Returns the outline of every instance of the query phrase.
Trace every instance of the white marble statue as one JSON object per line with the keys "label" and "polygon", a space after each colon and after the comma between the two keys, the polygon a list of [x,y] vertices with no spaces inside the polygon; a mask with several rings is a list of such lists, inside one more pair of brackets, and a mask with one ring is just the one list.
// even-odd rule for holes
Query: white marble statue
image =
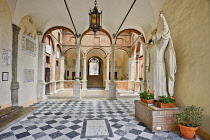
{"label": "white marble statue", "polygon": [[163,23],[163,28],[162,33],[161,35],[157,34],[157,30],[152,31],[152,38],[149,42],[149,45],[143,44],[145,43],[141,41],[142,44],[148,48],[144,51],[148,52],[146,54],[146,71],[149,72],[149,78],[148,76],[149,81],[147,86],[150,91],[154,90],[155,92],[155,99],[158,99],[158,96],[169,96],[167,95],[173,96],[174,90],[174,85],[176,69],[176,59],[172,41],[170,36],[170,32],[168,26],[168,25],[162,11],[160,11],[160,18],[162,19]]}

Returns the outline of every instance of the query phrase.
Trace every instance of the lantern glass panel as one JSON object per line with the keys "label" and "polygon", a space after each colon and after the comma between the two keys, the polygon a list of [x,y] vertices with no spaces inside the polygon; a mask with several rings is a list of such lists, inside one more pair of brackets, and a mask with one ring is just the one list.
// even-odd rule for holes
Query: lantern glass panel
{"label": "lantern glass panel", "polygon": [[92,14],[92,24],[96,24],[96,14]]}

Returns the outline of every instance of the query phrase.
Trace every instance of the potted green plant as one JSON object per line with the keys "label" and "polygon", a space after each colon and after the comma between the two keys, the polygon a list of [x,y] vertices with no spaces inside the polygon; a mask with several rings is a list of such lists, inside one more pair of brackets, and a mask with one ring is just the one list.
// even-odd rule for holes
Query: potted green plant
{"label": "potted green plant", "polygon": [[151,92],[149,91],[143,91],[145,92],[141,92],[139,95],[141,99],[141,101],[142,101],[147,104],[153,104],[154,102],[154,92],[156,91]]}
{"label": "potted green plant", "polygon": [[144,80],[142,79],[144,78],[139,78],[140,81]]}
{"label": "potted green plant", "polygon": [[125,78],[127,77],[123,76],[122,75],[121,80],[125,80]]}
{"label": "potted green plant", "polygon": [[196,130],[203,125],[202,115],[203,111],[203,109],[194,105],[190,106],[187,106],[184,110],[179,112],[179,113],[176,114],[176,121],[177,121],[180,128],[180,136],[184,138],[191,139],[195,138]]}
{"label": "potted green plant", "polygon": [[162,108],[174,108],[175,107],[175,103],[176,101],[174,97],[172,96],[159,96],[159,100],[157,102],[157,107]]}
{"label": "potted green plant", "polygon": [[115,77],[115,80],[118,80],[118,77]]}

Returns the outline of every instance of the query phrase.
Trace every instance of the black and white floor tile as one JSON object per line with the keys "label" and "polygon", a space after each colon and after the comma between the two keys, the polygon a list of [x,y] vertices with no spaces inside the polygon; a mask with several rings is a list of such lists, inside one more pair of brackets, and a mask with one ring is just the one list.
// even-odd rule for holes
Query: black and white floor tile
{"label": "black and white floor tile", "polygon": [[[0,133],[0,140],[14,140],[18,139],[23,140],[53,140],[51,139],[60,140],[70,140],[68,139],[77,140],[140,140],[185,140],[178,136],[178,132],[158,132],[154,133],[147,129],[134,115],[134,101],[120,100],[113,101],[44,101],[38,102],[32,105],[34,107],[38,107],[37,111],[18,122],[1,132]],[[197,137],[196,139],[201,139]]]}

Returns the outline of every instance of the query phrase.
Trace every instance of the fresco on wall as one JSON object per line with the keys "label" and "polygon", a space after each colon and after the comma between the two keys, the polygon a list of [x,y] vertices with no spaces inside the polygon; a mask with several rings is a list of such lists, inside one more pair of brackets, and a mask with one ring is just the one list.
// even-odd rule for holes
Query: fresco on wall
{"label": "fresco on wall", "polygon": [[36,56],[36,49],[37,47],[36,38],[34,34],[34,38],[31,33],[28,33],[27,35],[27,30],[26,28],[22,36],[22,48],[23,52],[29,55]]}
{"label": "fresco on wall", "polygon": [[8,66],[9,67],[11,63],[11,51],[10,51],[3,49],[2,52],[2,66]]}

